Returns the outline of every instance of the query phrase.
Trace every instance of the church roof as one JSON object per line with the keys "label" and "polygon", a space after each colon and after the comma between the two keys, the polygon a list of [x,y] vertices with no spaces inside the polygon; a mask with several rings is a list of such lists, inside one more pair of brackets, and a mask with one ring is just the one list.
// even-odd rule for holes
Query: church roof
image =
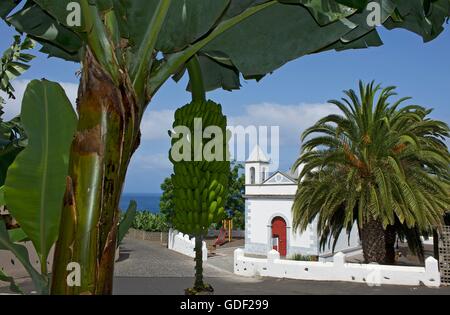
{"label": "church roof", "polygon": [[248,162],[258,162],[269,163],[270,161],[259,145],[257,145],[253,150],[250,155],[247,161]]}
{"label": "church roof", "polygon": [[266,180],[264,182],[262,185],[267,184],[296,184],[298,180],[298,176],[295,174],[290,173],[292,172],[284,172],[278,171],[274,173]]}

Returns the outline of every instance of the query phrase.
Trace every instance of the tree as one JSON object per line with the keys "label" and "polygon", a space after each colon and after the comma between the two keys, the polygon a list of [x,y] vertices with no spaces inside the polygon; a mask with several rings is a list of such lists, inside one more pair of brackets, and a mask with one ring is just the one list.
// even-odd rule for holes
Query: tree
{"label": "tree", "polygon": [[243,196],[245,192],[245,175],[239,171],[244,167],[238,163],[233,163],[229,176],[229,192],[226,201],[225,209],[228,211],[229,217],[233,218],[245,212],[245,201]]}
{"label": "tree", "polygon": [[342,114],[326,116],[304,132],[302,153],[294,167],[303,166],[293,208],[294,228],[304,230],[312,220],[318,219],[318,230],[323,247],[333,236],[336,241],[343,230],[350,232],[356,222],[359,227],[364,255],[366,262],[393,263],[395,258],[394,247],[397,233],[401,238],[406,238],[412,250],[424,257],[420,236],[432,233],[433,229],[443,225],[443,216],[450,204],[450,192],[449,169],[450,155],[444,141],[449,135],[449,128],[445,123],[427,117],[432,111],[416,105],[402,106],[407,97],[391,103],[391,97],[395,95],[395,86],[382,89],[372,83],[364,86],[360,81],[359,96],[352,90],[346,91],[347,98],[331,101]]}
{"label": "tree", "polygon": [[[340,50],[382,45],[375,28],[378,21],[388,28],[405,28],[419,34],[427,41],[434,39],[443,31],[443,24],[450,14],[450,0],[426,1],[421,4],[407,0],[377,0],[378,10],[367,10],[367,0],[327,0],[323,1],[291,0],[242,1],[238,0],[118,0],[99,1],[79,0],[31,0],[27,1],[3,0],[0,4],[0,17],[19,31],[28,35],[42,45],[41,51],[51,56],[82,63],[78,103],[78,128],[71,148],[69,172],[52,279],[52,294],[110,294],[112,290],[114,261],[117,236],[117,223],[120,217],[118,205],[129,161],[140,142],[139,126],[145,109],[162,85],[171,77],[180,79],[187,63],[194,55],[199,57],[207,91],[220,87],[228,90],[240,88],[240,74],[249,79],[260,79],[289,61],[306,55],[333,49]],[[66,282],[68,264],[75,261],[81,263],[81,287],[69,288]]]}
{"label": "tree", "polygon": [[174,204],[173,185],[171,177],[169,177],[164,179],[163,183],[161,185],[162,195],[160,199],[160,206],[159,204],[161,214],[162,214],[166,217],[168,222],[171,223],[174,215]]}
{"label": "tree", "polygon": [[[33,80],[28,85],[24,94],[21,109],[21,123],[27,136],[27,145],[17,156],[8,171],[4,187],[4,202],[13,216],[20,224],[20,230],[6,231],[1,221],[0,224],[0,250],[7,250],[11,251],[29,274],[35,286],[35,290],[41,294],[48,294],[50,285],[47,257],[58,236],[61,211],[61,201],[64,195],[69,158],[67,154],[76,129],[76,114],[62,87],[56,83],[43,80]],[[20,244],[24,239],[30,240],[39,258],[40,272],[36,271],[29,259],[27,248]]]}
{"label": "tree", "polygon": [[[15,36],[12,45],[4,52],[0,62],[0,90],[6,93],[10,99],[14,99],[14,89],[11,82],[30,68],[29,62],[35,57],[25,52],[34,47],[34,43],[31,39],[26,38],[22,41],[20,36]],[[0,186],[4,185],[7,169],[14,160],[18,153],[24,148],[26,140],[26,135],[20,123],[20,118],[17,117],[8,122],[3,121],[2,116],[4,114],[3,109],[6,101],[0,96]]]}

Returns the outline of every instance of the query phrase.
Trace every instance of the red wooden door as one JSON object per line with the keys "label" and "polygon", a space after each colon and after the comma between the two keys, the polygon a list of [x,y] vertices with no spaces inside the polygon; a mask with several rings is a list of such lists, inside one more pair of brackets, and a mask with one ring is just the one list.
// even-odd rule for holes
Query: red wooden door
{"label": "red wooden door", "polygon": [[272,224],[272,237],[274,240],[278,239],[277,243],[276,240],[273,245],[273,249],[278,251],[280,254],[280,256],[286,256],[287,252],[287,242],[286,227],[286,223],[284,219],[280,217],[277,217],[273,219]]}

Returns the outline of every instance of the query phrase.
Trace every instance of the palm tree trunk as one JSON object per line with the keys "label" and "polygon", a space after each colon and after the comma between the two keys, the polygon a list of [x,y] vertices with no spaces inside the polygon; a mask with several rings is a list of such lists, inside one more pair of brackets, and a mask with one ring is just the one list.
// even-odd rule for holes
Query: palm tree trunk
{"label": "palm tree trunk", "polygon": [[396,234],[394,226],[390,226],[385,230],[382,224],[379,220],[375,220],[371,219],[366,222],[361,230],[361,238],[365,262],[368,263],[391,264],[395,263],[395,247]]}
{"label": "palm tree trunk", "polygon": [[439,245],[439,234],[437,229],[433,230],[433,236],[434,254],[434,258],[438,261],[440,260]]}
{"label": "palm tree trunk", "polygon": [[205,287],[203,280],[203,251],[202,253],[203,245],[203,238],[200,234],[195,237],[195,282],[194,289],[200,291],[204,289]]}
{"label": "palm tree trunk", "polygon": [[[108,75],[97,62],[88,50],[83,65],[83,71],[79,89],[78,106],[79,121],[76,134],[72,144],[64,203],[59,238],[56,246],[51,290],[52,294],[112,294],[114,262],[119,215],[118,205],[127,168],[132,155],[139,144],[139,132],[140,114],[128,79],[123,75],[119,86],[115,85]],[[81,266],[81,287],[68,287],[66,280],[68,274],[67,265],[74,262]]]}

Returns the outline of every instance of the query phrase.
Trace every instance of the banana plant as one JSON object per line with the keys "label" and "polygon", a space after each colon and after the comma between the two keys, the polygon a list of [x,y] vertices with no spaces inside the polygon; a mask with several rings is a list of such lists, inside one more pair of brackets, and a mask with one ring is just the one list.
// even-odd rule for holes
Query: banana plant
{"label": "banana plant", "polygon": [[14,94],[15,90],[11,83],[11,81],[19,76],[29,69],[30,63],[35,57],[34,55],[24,52],[31,49],[35,47],[34,41],[27,37],[22,41],[21,36],[16,35],[12,44],[3,54],[0,60],[0,90],[6,93],[9,98],[15,98]]}
{"label": "banana plant", "polygon": [[[419,34],[428,42],[442,33],[444,21],[450,16],[450,0],[377,0],[370,3],[366,0],[213,0],[104,0],[100,1],[80,0],[2,0],[0,4],[0,15],[6,22],[42,45],[41,51],[51,56],[82,63],[78,105],[78,125],[71,149],[61,225],[54,264],[52,292],[56,294],[108,294],[112,292],[114,259],[117,239],[119,214],[118,205],[129,161],[140,142],[139,126],[144,112],[157,92],[169,78],[179,79],[185,71],[186,63],[197,54],[205,79],[205,90],[220,88],[231,90],[240,88],[240,77],[258,80],[292,60],[310,54],[326,51],[379,46],[382,42],[376,30],[377,25],[389,28],[404,28]],[[69,288],[66,283],[67,265],[71,262],[78,262],[82,267],[81,287]]]}
{"label": "banana plant", "polygon": [[[62,87],[58,84],[44,80],[40,81],[34,80],[29,83],[24,94],[21,111],[22,124],[28,137],[28,145],[16,158],[8,170],[6,181],[2,191],[4,200],[0,203],[7,205],[9,211],[20,224],[20,229],[7,231],[4,221],[0,221],[0,250],[10,250],[22,264],[29,274],[38,292],[42,294],[48,294],[50,286],[48,266],[48,255],[58,236],[61,212],[61,205],[64,193],[69,160],[69,149],[75,132],[77,119],[75,112]],[[19,243],[25,240],[30,240],[40,260],[40,268],[39,272],[34,269],[29,260],[27,248]]]}
{"label": "banana plant", "polygon": [[[19,76],[29,69],[31,60],[36,56],[25,52],[34,48],[35,44],[31,39],[27,37],[22,41],[21,36],[14,36],[14,40],[12,44],[3,54],[0,60],[0,91],[6,93],[8,97],[13,99],[15,98],[14,91],[11,81]],[[6,102],[0,95],[0,187],[4,184],[7,170],[9,166],[14,160],[17,155],[24,147],[26,143],[26,136],[20,123],[20,117],[17,117],[7,122],[3,120],[3,106]]]}
{"label": "banana plant", "polygon": [[[174,186],[174,210],[173,225],[180,231],[195,236],[195,283],[193,288],[185,290],[189,294],[196,294],[205,291],[209,292],[213,291],[212,287],[203,281],[202,245],[204,236],[208,233],[208,228],[214,223],[220,222],[225,216],[225,204],[228,191],[228,185],[230,169],[226,116],[223,115],[221,106],[211,101],[206,101],[203,80],[203,76],[197,57],[193,57],[188,64],[189,73],[193,98],[192,102],[178,109],[175,113],[175,119],[173,126],[175,131],[172,135],[172,146],[169,157],[174,166],[174,173],[171,178]],[[217,128],[213,135],[208,133],[209,128]]]}

